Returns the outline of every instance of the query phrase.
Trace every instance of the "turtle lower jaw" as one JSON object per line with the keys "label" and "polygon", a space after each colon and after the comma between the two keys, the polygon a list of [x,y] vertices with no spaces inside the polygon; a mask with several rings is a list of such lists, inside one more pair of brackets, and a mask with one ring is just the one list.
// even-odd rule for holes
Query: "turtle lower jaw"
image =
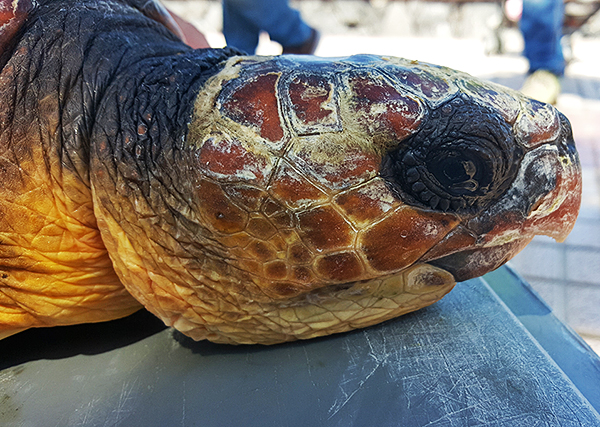
{"label": "turtle lower jaw", "polygon": [[487,246],[461,251],[433,260],[428,263],[452,274],[457,282],[468,280],[485,274],[498,268],[518,253],[532,240],[533,236],[529,236],[523,238],[515,239],[503,244],[492,246]]}
{"label": "turtle lower jaw", "polygon": [[204,339],[219,343],[240,344],[274,344],[301,339],[307,339],[345,332],[374,325],[420,309],[435,303],[452,290],[456,283],[450,272],[425,263],[419,263],[399,272],[375,279],[330,285],[285,301],[275,301],[260,306],[260,310],[248,310],[249,316],[228,323],[195,325],[191,323],[185,334],[197,340]]}

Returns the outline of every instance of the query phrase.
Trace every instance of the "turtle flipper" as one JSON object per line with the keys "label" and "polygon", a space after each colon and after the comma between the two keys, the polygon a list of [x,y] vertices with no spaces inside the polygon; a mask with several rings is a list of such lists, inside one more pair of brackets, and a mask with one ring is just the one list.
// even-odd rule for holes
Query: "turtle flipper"
{"label": "turtle flipper", "polygon": [[[77,2],[73,5],[59,2],[2,1],[0,5],[0,45],[15,44],[10,55],[3,57],[0,66],[0,336],[7,336],[27,328],[110,320],[128,315],[142,307],[122,286],[113,268],[94,216],[88,169],[89,135],[95,107],[105,84],[123,63],[123,52],[114,48],[115,34],[126,39],[121,49],[127,50],[131,28],[142,28],[145,34],[165,40],[177,49],[187,49],[180,43],[176,43],[162,25],[154,24],[132,8],[114,3]],[[18,31],[28,17],[27,31]],[[47,38],[48,33],[59,34],[58,39]],[[131,53],[126,59],[136,60]],[[87,51],[77,44],[87,45]]]}
{"label": "turtle flipper", "polygon": [[82,197],[89,191],[81,181],[69,173],[58,174],[56,169],[40,166],[46,164],[42,147],[36,143],[35,135],[30,134],[24,139],[11,139],[19,145],[31,144],[27,150],[12,154],[9,161],[6,150],[1,157],[2,185],[0,189],[0,335],[6,336],[30,327],[42,327],[109,320],[125,316],[141,307],[124,289],[115,273],[100,236],[89,202],[82,202]]}
{"label": "turtle flipper", "polygon": [[[115,272],[99,230],[95,215],[90,184],[89,155],[92,128],[96,125],[95,113],[105,93],[108,82],[120,73],[130,77],[132,64],[144,66],[143,59],[148,56],[158,68],[165,58],[192,51],[167,31],[168,15],[157,3],[136,1],[110,1],[105,2],[85,1],[39,1],[31,11],[26,29],[11,41],[15,47],[0,70],[0,258],[0,336],[7,336],[27,328],[105,321],[125,316],[142,307],[124,288]],[[2,7],[17,5],[3,16],[1,32],[23,24],[25,15],[21,11],[27,0],[9,3],[2,1]],[[231,54],[226,51],[206,51],[205,71]],[[201,69],[201,61],[191,64],[195,70]],[[133,49],[137,40],[144,48]],[[172,100],[172,107],[177,110],[178,104]],[[127,89],[117,96],[126,97]],[[170,82],[168,76],[159,85]]]}

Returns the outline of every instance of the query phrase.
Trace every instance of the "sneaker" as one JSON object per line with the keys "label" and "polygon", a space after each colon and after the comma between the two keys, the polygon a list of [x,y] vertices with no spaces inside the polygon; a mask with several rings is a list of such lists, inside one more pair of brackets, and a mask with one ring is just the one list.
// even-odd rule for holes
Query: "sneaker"
{"label": "sneaker", "polygon": [[311,55],[315,52],[320,39],[320,34],[316,29],[311,29],[311,34],[307,41],[300,45],[284,47],[282,54],[300,54]]}
{"label": "sneaker", "polygon": [[528,76],[524,84],[521,89],[521,92],[526,96],[537,100],[543,102],[551,104],[556,104],[557,98],[561,90],[560,80],[558,76],[546,70],[537,70]]}

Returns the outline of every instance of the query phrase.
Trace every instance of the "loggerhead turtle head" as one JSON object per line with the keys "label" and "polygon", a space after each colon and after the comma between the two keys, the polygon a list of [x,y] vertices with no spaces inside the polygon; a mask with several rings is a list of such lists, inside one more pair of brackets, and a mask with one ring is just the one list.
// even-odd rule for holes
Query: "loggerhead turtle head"
{"label": "loggerhead turtle head", "polygon": [[[446,68],[394,58],[362,55],[347,58],[325,59],[306,57],[233,57],[206,83],[197,97],[187,137],[177,152],[155,156],[154,188],[140,189],[127,175],[126,167],[107,168],[102,159],[114,158],[114,151],[99,150],[94,167],[104,178],[93,181],[97,218],[116,270],[127,289],[153,313],[192,338],[233,343],[271,343],[319,336],[371,325],[429,305],[450,291],[457,281],[479,276],[502,265],[539,233],[563,240],[574,224],[580,202],[581,184],[580,168],[568,120],[549,105],[526,99],[518,93]],[[121,190],[113,182],[128,182]],[[128,220],[121,212],[134,211]]]}
{"label": "loggerhead turtle head", "polygon": [[166,322],[194,338],[233,343],[272,343],[314,337],[367,326],[431,304],[450,291],[456,281],[480,275],[502,264],[538,233],[563,239],[573,225],[580,201],[581,174],[567,120],[549,106],[531,101],[516,93],[445,68],[398,59],[365,55],[342,59],[234,57],[234,50],[192,49],[182,43],[171,17],[155,0],[0,0],[0,247],[0,339],[31,327],[102,321],[126,316],[143,305]]}

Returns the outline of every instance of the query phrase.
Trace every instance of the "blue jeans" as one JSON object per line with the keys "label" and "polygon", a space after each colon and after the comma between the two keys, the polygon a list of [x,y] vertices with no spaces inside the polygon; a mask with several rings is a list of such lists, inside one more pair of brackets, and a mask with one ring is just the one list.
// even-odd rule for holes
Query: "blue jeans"
{"label": "blue jeans", "polygon": [[287,0],[223,0],[223,31],[228,46],[234,47],[249,54],[254,54],[258,43],[259,33],[263,31],[267,32],[272,40],[276,41],[284,47],[289,47],[301,45],[311,37],[311,29],[302,19],[299,12],[291,8]]}
{"label": "blue jeans", "polygon": [[525,42],[524,56],[528,59],[531,73],[540,69],[549,71],[560,76],[564,75],[565,63],[561,45],[562,29],[564,17],[564,7],[563,0],[523,0],[523,8],[520,26]]}

